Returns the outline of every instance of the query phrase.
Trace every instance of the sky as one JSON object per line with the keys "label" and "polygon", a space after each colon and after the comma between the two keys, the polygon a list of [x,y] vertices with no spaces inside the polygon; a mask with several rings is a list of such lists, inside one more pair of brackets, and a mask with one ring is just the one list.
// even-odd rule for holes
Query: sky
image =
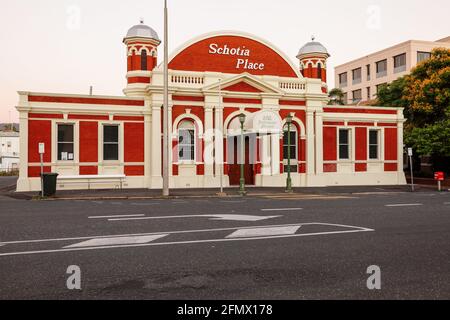
{"label": "sky", "polygon": [[[128,29],[139,22],[141,18],[163,38],[163,0],[4,0],[0,0],[0,122],[18,121],[18,114],[15,108],[18,101],[17,91],[88,94],[90,85],[94,86],[94,95],[123,95],[122,91],[126,84],[126,63],[125,48],[122,41]],[[450,35],[450,1],[446,0],[331,0],[311,1],[289,0],[169,0],[170,20],[170,52],[198,35],[213,31],[232,30],[248,32],[268,40],[284,52],[297,64],[296,56],[300,48],[314,36],[328,49],[331,55],[328,64],[328,81],[330,88],[334,87],[334,66],[338,65],[407,40],[437,40]],[[162,48],[159,53],[161,62],[163,52]]]}

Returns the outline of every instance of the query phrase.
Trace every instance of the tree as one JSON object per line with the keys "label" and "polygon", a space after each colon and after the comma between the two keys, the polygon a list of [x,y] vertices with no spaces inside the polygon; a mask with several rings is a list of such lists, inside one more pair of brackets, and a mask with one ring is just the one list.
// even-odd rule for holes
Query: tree
{"label": "tree", "polygon": [[329,105],[344,105],[344,92],[339,88],[334,88],[329,92],[329,96],[330,100]]}
{"label": "tree", "polygon": [[408,119],[405,127],[405,142],[410,146],[414,148],[419,155],[427,155],[435,157],[440,156],[450,156],[450,49],[438,48],[432,51],[431,58],[418,64],[411,72],[411,74],[398,79],[387,85],[380,87],[377,97],[377,104],[384,106],[401,107],[405,108],[405,117]]}

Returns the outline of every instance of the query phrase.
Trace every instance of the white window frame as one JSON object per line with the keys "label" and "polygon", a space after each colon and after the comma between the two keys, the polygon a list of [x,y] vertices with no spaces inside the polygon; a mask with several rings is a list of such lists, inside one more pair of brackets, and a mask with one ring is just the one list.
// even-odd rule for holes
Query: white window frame
{"label": "white window frame", "polygon": [[[194,164],[196,163],[197,155],[197,129],[194,121],[193,121],[189,119],[184,119],[179,122],[177,130],[177,153],[178,163],[181,164]],[[194,134],[194,141],[193,145],[189,144],[190,145],[184,144],[180,144],[180,132],[184,130],[193,130]],[[180,154],[180,150],[181,152],[180,146],[189,146],[193,147],[194,151],[194,158],[192,159],[181,159]],[[185,123],[190,123],[192,126],[192,128],[181,128],[181,126]]]}
{"label": "white window frame", "polygon": [[[122,160],[122,142],[123,140],[121,127],[122,127],[120,123],[108,123],[104,122],[106,123],[99,123],[99,127],[101,131],[100,148],[101,152],[99,152],[100,156],[101,163],[111,164],[112,163],[120,163]],[[116,160],[105,160],[104,149],[105,142],[104,139],[104,127],[106,126],[114,126],[118,128],[118,159]],[[107,144],[111,144],[113,143],[109,143]]]}
{"label": "white window frame", "polygon": [[[78,148],[79,144],[77,143],[78,139],[78,129],[77,122],[63,122],[57,121],[54,126],[55,130],[55,144],[54,142],[55,149],[55,155],[54,162],[59,163],[73,163],[78,162]],[[59,132],[58,130],[60,125],[71,126],[73,127],[73,159],[69,160],[59,160]],[[65,142],[60,142],[63,143]]]}
{"label": "white window frame", "polygon": [[[343,162],[351,162],[353,158],[353,132],[352,128],[348,127],[338,127],[337,130],[337,157],[338,161]],[[341,147],[340,138],[340,131],[342,130],[347,130],[348,134],[348,158],[341,158],[340,155],[340,145]]]}
{"label": "white window frame", "polygon": [[[370,127],[369,129],[368,127],[367,140],[367,158],[369,162],[379,162],[381,159],[381,150],[382,146],[381,142],[382,130],[381,131],[379,127]],[[370,148],[371,144],[370,143],[370,133],[371,131],[375,131],[378,133],[377,136],[377,158],[370,158]]]}

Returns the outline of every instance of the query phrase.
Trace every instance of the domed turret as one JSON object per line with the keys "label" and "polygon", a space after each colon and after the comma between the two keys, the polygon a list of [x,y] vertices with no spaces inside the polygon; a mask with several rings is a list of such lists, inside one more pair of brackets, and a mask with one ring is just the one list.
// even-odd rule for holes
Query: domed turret
{"label": "domed turret", "polygon": [[134,26],[129,29],[123,41],[127,48],[127,79],[128,85],[124,92],[128,95],[139,96],[144,94],[146,86],[151,82],[151,72],[157,65],[157,48],[161,42],[157,33],[154,29],[144,24],[144,21],[141,20],[140,24]]}
{"label": "domed turret", "polygon": [[[315,41],[315,37],[312,37],[312,41],[304,45],[299,51],[297,57],[300,61],[300,70],[302,74],[305,78],[309,78],[320,79],[325,83],[327,78],[326,72],[327,68],[327,60],[330,56],[327,49],[319,42]],[[327,91],[326,84],[322,90],[325,92]]]}

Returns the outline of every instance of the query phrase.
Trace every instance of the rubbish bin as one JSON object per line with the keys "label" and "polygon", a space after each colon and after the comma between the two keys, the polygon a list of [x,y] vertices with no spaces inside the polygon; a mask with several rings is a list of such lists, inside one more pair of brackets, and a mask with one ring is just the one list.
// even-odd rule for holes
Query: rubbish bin
{"label": "rubbish bin", "polygon": [[44,196],[46,197],[50,197],[55,195],[56,193],[57,180],[58,174],[56,173],[44,173],[43,176],[43,180]]}

